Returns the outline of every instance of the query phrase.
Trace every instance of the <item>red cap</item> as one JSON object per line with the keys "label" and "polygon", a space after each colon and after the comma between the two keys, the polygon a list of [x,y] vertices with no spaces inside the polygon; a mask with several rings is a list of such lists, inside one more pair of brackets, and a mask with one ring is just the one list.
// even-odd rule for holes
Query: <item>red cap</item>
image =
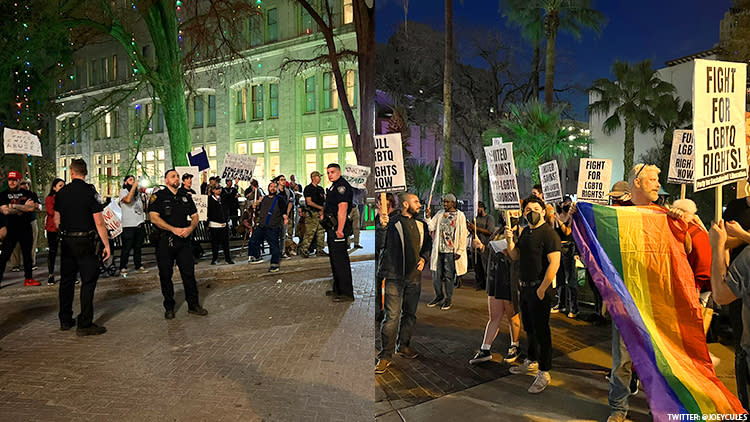
{"label": "red cap", "polygon": [[9,179],[19,180],[22,179],[20,172],[16,171],[10,171],[7,176],[8,180]]}

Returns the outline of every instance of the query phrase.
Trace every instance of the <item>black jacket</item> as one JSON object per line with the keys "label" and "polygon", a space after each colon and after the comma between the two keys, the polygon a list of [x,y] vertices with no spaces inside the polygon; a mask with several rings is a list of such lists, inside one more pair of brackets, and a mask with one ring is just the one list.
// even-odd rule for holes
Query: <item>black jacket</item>
{"label": "black jacket", "polygon": [[[405,263],[404,250],[404,236],[402,223],[401,222],[402,216],[399,212],[388,216],[390,220],[385,230],[385,235],[378,236],[376,231],[376,250],[380,250],[377,275],[378,281],[384,278],[403,280],[407,275],[404,267]],[[425,260],[425,266],[429,265],[429,257],[432,247],[432,240],[429,234],[428,224],[420,218],[416,218],[416,222],[422,233],[421,247],[418,255]]]}
{"label": "black jacket", "polygon": [[227,223],[228,219],[226,209],[223,205],[221,201],[216,200],[212,194],[208,199],[207,214],[207,221],[211,222],[222,223]]}

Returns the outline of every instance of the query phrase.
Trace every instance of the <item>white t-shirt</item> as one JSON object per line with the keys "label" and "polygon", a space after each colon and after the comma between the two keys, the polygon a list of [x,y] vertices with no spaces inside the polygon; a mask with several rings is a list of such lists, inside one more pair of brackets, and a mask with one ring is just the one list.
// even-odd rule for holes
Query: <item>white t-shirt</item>
{"label": "white t-shirt", "polygon": [[136,193],[130,203],[126,203],[122,201],[129,194],[129,190],[125,189],[121,189],[118,201],[122,211],[122,227],[136,227],[145,221],[145,215],[139,191]]}

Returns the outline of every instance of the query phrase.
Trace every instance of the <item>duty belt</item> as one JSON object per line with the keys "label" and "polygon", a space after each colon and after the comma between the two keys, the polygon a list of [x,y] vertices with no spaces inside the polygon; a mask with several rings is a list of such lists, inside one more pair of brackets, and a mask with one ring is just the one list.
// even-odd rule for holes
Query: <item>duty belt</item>
{"label": "duty belt", "polygon": [[86,238],[90,237],[96,233],[96,232],[92,230],[93,231],[83,232],[75,232],[61,231],[60,233],[62,237],[73,237]]}
{"label": "duty belt", "polygon": [[543,282],[541,280],[537,280],[535,281],[527,281],[529,282],[523,281],[519,281],[519,286],[522,287],[534,287],[539,285]]}

